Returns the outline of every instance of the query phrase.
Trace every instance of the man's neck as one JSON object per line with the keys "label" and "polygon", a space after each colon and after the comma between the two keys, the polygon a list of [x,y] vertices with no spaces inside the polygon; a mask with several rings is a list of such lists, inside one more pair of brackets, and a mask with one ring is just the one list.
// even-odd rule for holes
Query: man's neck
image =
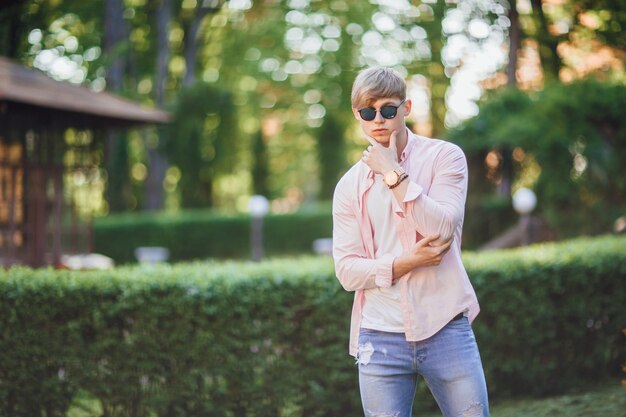
{"label": "man's neck", "polygon": [[401,159],[401,156],[408,142],[408,130],[405,126],[398,134],[396,140],[397,153],[398,161]]}

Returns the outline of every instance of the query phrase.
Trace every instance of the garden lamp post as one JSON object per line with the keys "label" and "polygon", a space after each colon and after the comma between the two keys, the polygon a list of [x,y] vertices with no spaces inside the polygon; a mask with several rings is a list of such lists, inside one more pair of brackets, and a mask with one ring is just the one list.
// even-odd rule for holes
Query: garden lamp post
{"label": "garden lamp post", "polygon": [[515,192],[513,196],[513,206],[515,210],[520,216],[520,221],[522,229],[522,245],[527,245],[532,242],[530,218],[530,214],[536,206],[537,198],[534,192],[527,188],[521,188]]}
{"label": "garden lamp post", "polygon": [[251,247],[251,252],[252,260],[259,261],[263,256],[263,219],[269,210],[269,203],[266,197],[259,195],[253,195],[250,199],[249,204],[249,208],[252,220],[251,225],[251,233],[250,237]]}

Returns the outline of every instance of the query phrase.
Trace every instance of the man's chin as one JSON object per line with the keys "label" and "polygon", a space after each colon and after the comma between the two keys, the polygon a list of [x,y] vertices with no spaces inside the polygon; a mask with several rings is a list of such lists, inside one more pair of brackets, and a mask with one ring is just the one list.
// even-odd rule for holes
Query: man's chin
{"label": "man's chin", "polygon": [[389,135],[371,135],[372,138],[378,143],[382,145],[387,146],[389,143],[390,138]]}

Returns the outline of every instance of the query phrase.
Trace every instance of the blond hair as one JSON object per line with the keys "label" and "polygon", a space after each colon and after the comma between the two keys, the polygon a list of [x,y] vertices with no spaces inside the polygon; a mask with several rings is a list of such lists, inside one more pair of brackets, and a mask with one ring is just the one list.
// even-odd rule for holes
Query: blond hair
{"label": "blond hair", "polygon": [[353,84],[351,98],[351,103],[353,108],[357,108],[370,105],[373,102],[382,98],[397,98],[403,101],[406,97],[406,84],[404,80],[397,71],[390,68],[378,67],[373,67],[361,71],[356,78]]}

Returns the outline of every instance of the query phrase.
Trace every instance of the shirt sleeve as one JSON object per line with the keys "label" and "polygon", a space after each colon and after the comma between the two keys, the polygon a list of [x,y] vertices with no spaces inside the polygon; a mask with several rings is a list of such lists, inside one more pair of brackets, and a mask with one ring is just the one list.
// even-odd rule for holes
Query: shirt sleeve
{"label": "shirt sleeve", "polygon": [[372,232],[363,230],[357,217],[360,213],[356,212],[352,206],[345,181],[340,181],[335,191],[333,202],[333,255],[337,277],[344,289],[350,291],[380,287],[391,287],[393,275],[393,263],[395,256],[391,254],[387,254],[375,259],[368,255],[363,238],[363,234]]}
{"label": "shirt sleeve", "polygon": [[468,175],[466,157],[458,146],[447,143],[443,150],[438,154],[433,166],[433,177],[431,185],[427,193],[417,183],[410,183],[403,200],[407,214],[416,231],[423,236],[439,234],[438,242],[444,242],[450,240],[458,227],[462,226],[465,208],[465,203],[467,191],[467,179]]}

